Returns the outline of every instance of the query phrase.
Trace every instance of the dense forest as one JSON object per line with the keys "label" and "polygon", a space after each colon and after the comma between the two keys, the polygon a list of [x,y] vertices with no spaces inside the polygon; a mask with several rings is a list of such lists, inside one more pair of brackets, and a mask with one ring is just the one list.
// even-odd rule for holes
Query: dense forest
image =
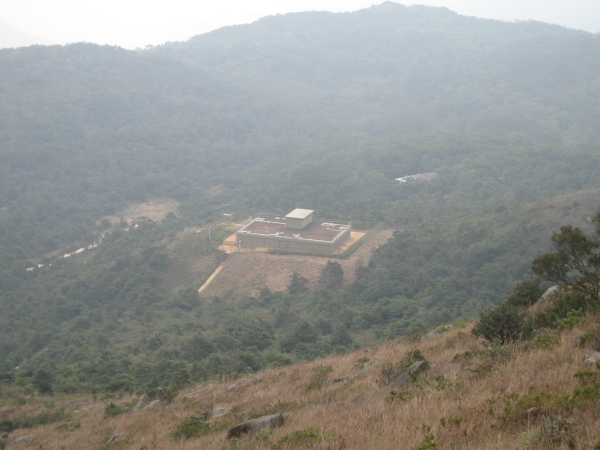
{"label": "dense forest", "polygon": [[[472,316],[500,301],[518,282],[531,275],[530,260],[550,245],[550,231],[567,219],[580,221],[596,213],[598,205],[568,203],[556,219],[535,221],[553,207],[550,197],[600,188],[600,36],[536,22],[509,23],[463,17],[446,9],[386,3],[353,13],[301,13],[265,18],[249,25],[227,27],[181,42],[135,51],[83,43],[64,46],[37,46],[0,51],[0,386],[9,395],[52,389],[61,391],[132,390],[139,386],[181,385],[187,381],[249,370],[347,349]],[[357,273],[355,283],[346,283],[332,264],[317,289],[306,291],[299,273],[287,292],[264,291],[258,296],[233,302],[197,296],[197,284],[172,289],[166,280],[170,261],[166,245],[179,231],[218,219],[223,206],[242,216],[261,210],[287,211],[294,207],[314,208],[319,217],[386,224],[399,230]],[[119,214],[126,206],[161,196],[180,201],[179,212],[160,221],[141,220],[136,228],[114,226],[102,218]],[[58,254],[96,243],[102,235],[105,240],[83,264],[74,257],[42,270],[25,270],[54,260]],[[430,171],[439,174],[434,182],[394,184],[395,177]],[[209,245],[198,250],[198,257],[215,252]]]}

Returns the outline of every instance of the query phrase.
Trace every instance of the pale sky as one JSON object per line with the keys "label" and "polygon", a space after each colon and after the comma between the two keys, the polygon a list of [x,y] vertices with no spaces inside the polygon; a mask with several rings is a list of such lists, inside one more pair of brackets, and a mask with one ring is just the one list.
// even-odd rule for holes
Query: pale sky
{"label": "pale sky", "polygon": [[[84,41],[133,48],[160,44],[168,41],[185,40],[192,36],[228,25],[252,22],[264,16],[299,11],[323,10],[336,12],[362,9],[382,2],[378,0],[256,0],[252,1],[234,0],[198,1],[178,0],[0,0],[0,21],[31,35],[44,37],[58,43],[67,43]],[[397,1],[406,5],[415,4],[424,4],[432,6],[444,6],[463,15],[498,19],[507,21],[524,20],[534,20],[562,25],[595,33],[600,31],[600,0],[424,0],[415,2],[409,1]]]}

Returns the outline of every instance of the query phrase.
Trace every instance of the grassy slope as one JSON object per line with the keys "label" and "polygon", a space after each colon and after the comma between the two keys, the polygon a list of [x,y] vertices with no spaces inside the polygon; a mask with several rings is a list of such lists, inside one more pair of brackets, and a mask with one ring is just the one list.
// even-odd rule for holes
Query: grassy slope
{"label": "grassy slope", "polygon": [[[507,415],[505,408],[515,404],[514,395],[545,393],[552,395],[569,394],[583,383],[573,376],[576,371],[588,368],[584,363],[584,350],[572,345],[571,338],[579,329],[558,334],[559,344],[549,349],[528,349],[523,344],[492,354],[484,352],[485,344],[471,335],[470,326],[458,328],[425,342],[401,340],[366,350],[262,372],[249,376],[250,383],[239,392],[225,393],[225,388],[236,380],[232,378],[188,387],[170,404],[108,419],[103,418],[104,407],[110,399],[93,400],[89,397],[38,397],[30,399],[22,406],[6,405],[0,408],[0,419],[62,408],[71,415],[66,423],[80,423],[81,427],[73,431],[57,430],[57,423],[27,430],[19,429],[4,438],[8,443],[23,435],[33,434],[44,449],[144,448],[149,449],[217,449],[222,448],[267,449],[283,435],[312,427],[324,439],[316,448],[346,449],[385,448],[409,448],[422,442],[429,427],[440,448],[480,449],[487,448],[548,448],[548,444],[537,440],[542,419],[554,413],[574,420],[574,433],[578,448],[597,442],[600,425],[596,420],[598,409],[597,401],[583,401],[577,406],[564,407],[551,402],[518,406]],[[432,364],[443,361],[407,389],[410,398],[404,401],[386,402],[387,391],[377,386],[382,366],[388,362],[396,363],[418,346]],[[236,443],[227,443],[225,436],[228,426],[251,417],[282,410],[286,415],[286,423],[263,440],[249,436]],[[231,413],[210,423],[218,430],[198,438],[178,440],[168,434],[185,417],[200,413],[212,404],[234,408]],[[327,376],[334,377],[352,374],[351,380],[319,388],[308,388],[319,365],[331,366],[334,370]],[[376,361],[371,371],[361,374],[357,368],[361,357]],[[474,357],[453,364],[446,359],[467,351],[477,352]],[[102,446],[113,433],[120,434],[111,446]],[[597,325],[597,317],[588,317],[584,327]],[[120,405],[137,399],[131,397],[112,401]]]}

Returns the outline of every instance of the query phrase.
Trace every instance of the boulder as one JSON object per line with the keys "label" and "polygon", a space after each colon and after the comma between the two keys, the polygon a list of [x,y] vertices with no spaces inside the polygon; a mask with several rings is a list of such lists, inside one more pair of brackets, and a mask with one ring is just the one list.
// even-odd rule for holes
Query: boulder
{"label": "boulder", "polygon": [[7,447],[9,448],[14,447],[12,446],[17,445],[23,443],[32,441],[35,439],[35,435],[27,435],[16,439],[11,446]]}
{"label": "boulder", "polygon": [[365,374],[369,373],[372,369],[375,363],[375,360],[368,360],[370,361],[366,362],[359,372],[361,374]]}
{"label": "boulder", "polygon": [[596,362],[600,360],[600,352],[599,352],[592,350],[587,350],[585,354],[586,360],[585,358],[585,363],[590,364],[596,364]]}
{"label": "boulder", "polygon": [[284,424],[284,419],[283,414],[279,413],[274,415],[266,416],[244,422],[236,425],[227,431],[227,439],[238,438],[246,434],[256,432],[266,428],[273,428],[281,426]]}
{"label": "boulder", "polygon": [[150,400],[147,394],[143,394],[140,398],[136,405],[132,408],[132,412],[135,412],[143,408],[150,403]]}
{"label": "boulder", "polygon": [[352,378],[350,374],[346,374],[346,375],[340,377],[328,379],[325,383],[326,386],[333,384],[335,384],[349,380]]}
{"label": "boulder", "polygon": [[430,364],[426,361],[418,361],[414,363],[396,379],[387,386],[392,389],[397,389],[402,387],[407,384],[411,381],[413,375],[426,371],[430,369]]}
{"label": "boulder", "polygon": [[581,332],[574,335],[571,340],[572,340],[573,345],[579,345],[583,337],[586,333],[585,332]]}
{"label": "boulder", "polygon": [[232,391],[236,391],[238,390],[249,382],[249,380],[247,379],[243,379],[226,388],[225,392],[227,393]]}
{"label": "boulder", "polygon": [[150,409],[155,407],[159,405],[160,404],[160,400],[154,400],[146,405],[143,409]]}
{"label": "boulder", "polygon": [[548,298],[548,296],[559,289],[559,288],[558,284],[547,289],[545,293],[543,294],[541,298],[544,299]]}
{"label": "boulder", "polygon": [[339,377],[331,379],[331,383],[334,384],[346,381],[352,378],[350,374],[346,374],[346,375]]}
{"label": "boulder", "polygon": [[437,328],[424,335],[420,340],[422,341],[422,342],[431,340],[432,339],[440,334]]}
{"label": "boulder", "polygon": [[231,408],[216,406],[218,405],[214,405],[204,411],[204,420],[207,421],[213,418],[217,418],[223,416],[227,414],[231,411]]}

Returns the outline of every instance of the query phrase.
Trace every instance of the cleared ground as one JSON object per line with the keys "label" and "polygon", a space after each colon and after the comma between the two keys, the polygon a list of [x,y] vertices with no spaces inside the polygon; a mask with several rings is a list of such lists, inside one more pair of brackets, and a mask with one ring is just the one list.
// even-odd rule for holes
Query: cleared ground
{"label": "cleared ground", "polygon": [[[238,253],[229,255],[221,271],[204,291],[203,295],[211,296],[216,295],[230,299],[234,299],[246,295],[255,295],[265,286],[274,291],[285,291],[289,285],[290,277],[295,271],[308,278],[310,287],[316,286],[321,271],[329,259],[322,257],[295,255],[277,255],[258,252]],[[382,232],[374,238],[364,243],[349,259],[335,259],[341,264],[344,271],[344,277],[347,282],[353,281],[356,267],[360,264],[367,265],[370,259],[372,251],[387,241],[392,236],[393,230],[387,230]]]}
{"label": "cleared ground", "polygon": [[143,216],[155,221],[163,220],[166,215],[170,212],[177,214],[179,206],[179,202],[169,198],[159,198],[148,202],[133,204],[114,215],[104,217],[103,219],[108,219],[113,225],[118,224],[122,217],[129,225],[133,219]]}

